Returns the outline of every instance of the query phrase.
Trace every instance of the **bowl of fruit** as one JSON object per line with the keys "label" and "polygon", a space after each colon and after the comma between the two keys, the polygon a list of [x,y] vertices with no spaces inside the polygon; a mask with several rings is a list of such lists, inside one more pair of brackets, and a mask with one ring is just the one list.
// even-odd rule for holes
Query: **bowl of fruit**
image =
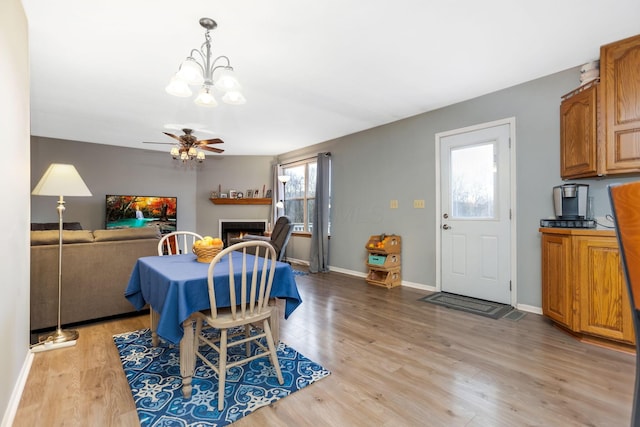
{"label": "bowl of fruit", "polygon": [[223,241],[219,237],[214,238],[210,236],[206,236],[201,239],[195,241],[192,248],[193,253],[197,256],[197,261],[203,263],[210,263],[217,254],[223,249],[224,245]]}

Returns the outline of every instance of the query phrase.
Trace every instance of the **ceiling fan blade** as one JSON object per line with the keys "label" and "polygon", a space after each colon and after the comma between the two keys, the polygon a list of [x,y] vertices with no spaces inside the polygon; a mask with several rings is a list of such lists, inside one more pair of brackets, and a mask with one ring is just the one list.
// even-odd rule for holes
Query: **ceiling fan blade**
{"label": "ceiling fan blade", "polygon": [[182,142],[181,138],[173,134],[165,132],[163,132],[164,134],[173,138],[179,141],[180,142]]}
{"label": "ceiling fan blade", "polygon": [[198,145],[202,145],[217,144],[224,143],[224,141],[218,138],[214,138],[210,139],[196,141]]}
{"label": "ceiling fan blade", "polygon": [[175,145],[175,143],[171,142],[153,142],[143,141],[143,143],[154,144],[172,145]]}
{"label": "ceiling fan blade", "polygon": [[198,147],[203,150],[209,151],[217,153],[221,153],[225,151],[222,149],[217,148],[213,147],[203,146]]}

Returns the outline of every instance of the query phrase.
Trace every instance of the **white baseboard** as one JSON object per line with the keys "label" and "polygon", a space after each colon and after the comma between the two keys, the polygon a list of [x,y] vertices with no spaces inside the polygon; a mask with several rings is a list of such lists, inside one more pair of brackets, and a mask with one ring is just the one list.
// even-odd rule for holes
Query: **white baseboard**
{"label": "white baseboard", "polygon": [[[411,282],[403,280],[401,285],[410,288],[433,292],[436,292],[436,286],[419,283]],[[330,271],[349,275],[362,278],[367,278],[367,273],[346,269],[330,266]],[[516,307],[519,310],[542,315],[542,309],[539,307],[523,304],[517,304]],[[288,258],[288,262],[309,266],[309,261]]]}
{"label": "white baseboard", "polygon": [[542,308],[540,307],[532,306],[524,304],[517,304],[516,308],[519,310],[536,314],[542,315]]}
{"label": "white baseboard", "polygon": [[8,427],[12,426],[27,380],[33,360],[34,355],[31,351],[27,351],[27,355],[15,385],[8,405],[2,420],[1,427]]}

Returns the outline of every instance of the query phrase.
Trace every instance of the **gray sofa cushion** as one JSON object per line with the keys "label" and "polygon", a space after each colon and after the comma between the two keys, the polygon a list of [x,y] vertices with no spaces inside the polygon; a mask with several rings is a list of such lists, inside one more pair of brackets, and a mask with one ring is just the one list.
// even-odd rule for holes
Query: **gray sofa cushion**
{"label": "gray sofa cushion", "polygon": [[152,227],[145,227],[143,228],[108,229],[104,230],[94,230],[93,234],[96,242],[113,241],[139,239],[160,238],[158,228]]}
{"label": "gray sofa cushion", "polygon": [[[59,229],[55,230],[51,230],[31,231],[31,246],[48,245],[59,244]],[[87,230],[63,230],[63,243],[67,244],[70,243],[90,243],[94,241],[94,237],[91,231]]]}

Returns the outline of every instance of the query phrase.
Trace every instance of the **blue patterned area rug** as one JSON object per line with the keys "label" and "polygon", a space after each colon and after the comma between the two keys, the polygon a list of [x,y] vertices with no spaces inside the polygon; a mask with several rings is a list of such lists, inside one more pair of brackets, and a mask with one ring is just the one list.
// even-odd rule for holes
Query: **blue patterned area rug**
{"label": "blue patterned area rug", "polygon": [[[192,383],[193,389],[191,399],[185,400],[182,396],[178,346],[173,346],[161,340],[159,347],[152,347],[150,329],[145,329],[113,336],[114,342],[119,352],[124,371],[132,392],[142,427],[207,427],[228,425],[261,407],[269,405],[329,375],[329,371],[281,342],[278,346],[278,356],[285,384],[279,385],[268,357],[261,358],[229,370],[227,374],[225,409],[221,412],[217,411],[218,389],[217,375],[198,359]],[[230,348],[230,359],[237,352],[243,353],[245,347],[241,345]],[[209,350],[212,354],[210,360],[217,359],[217,352]]]}

